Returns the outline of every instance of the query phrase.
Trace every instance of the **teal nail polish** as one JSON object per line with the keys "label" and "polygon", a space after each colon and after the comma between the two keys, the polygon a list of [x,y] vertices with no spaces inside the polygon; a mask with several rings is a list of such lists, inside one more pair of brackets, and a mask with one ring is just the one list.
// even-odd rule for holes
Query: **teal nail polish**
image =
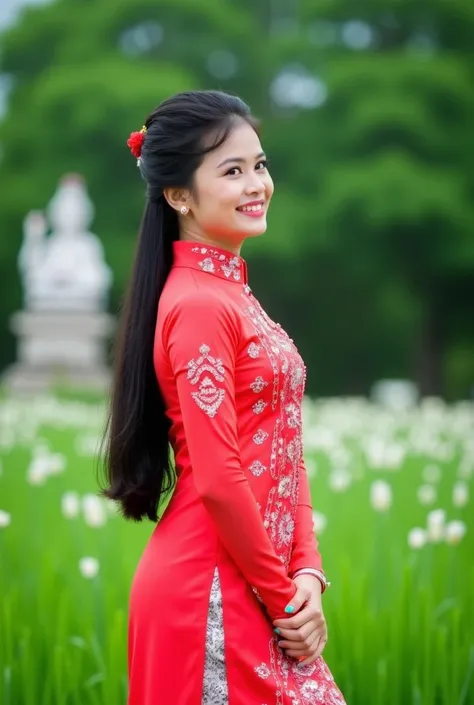
{"label": "teal nail polish", "polygon": [[293,613],[295,608],[294,607],[293,605],[289,605],[285,608],[285,612],[288,613]]}
{"label": "teal nail polish", "polygon": [[274,632],[279,635],[280,633],[280,631],[277,627],[276,629],[275,627]]}

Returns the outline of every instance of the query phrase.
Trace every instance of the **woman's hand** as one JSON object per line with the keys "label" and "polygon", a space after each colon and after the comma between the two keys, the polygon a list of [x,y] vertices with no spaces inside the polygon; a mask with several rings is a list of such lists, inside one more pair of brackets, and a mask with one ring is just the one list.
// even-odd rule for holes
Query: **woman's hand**
{"label": "woman's hand", "polygon": [[295,597],[302,597],[305,603],[296,614],[284,619],[276,619],[272,625],[280,631],[278,644],[285,650],[286,654],[299,660],[302,666],[313,663],[321,654],[327,642],[327,631],[326,622],[322,611],[321,588],[320,581],[315,577],[307,574],[299,576],[294,579],[298,589]]}

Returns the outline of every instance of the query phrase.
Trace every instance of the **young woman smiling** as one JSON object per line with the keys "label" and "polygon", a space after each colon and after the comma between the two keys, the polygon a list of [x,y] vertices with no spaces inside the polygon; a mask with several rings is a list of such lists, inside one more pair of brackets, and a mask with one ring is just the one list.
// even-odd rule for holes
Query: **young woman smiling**
{"label": "young woman smiling", "polygon": [[[148,188],[134,268],[122,318],[115,365],[107,443],[105,495],[119,502],[124,516],[137,521],[148,518],[157,524],[136,569],[131,591],[129,630],[129,705],[314,705],[344,705],[344,701],[321,654],[328,637],[320,597],[327,584],[314,531],[310,492],[303,459],[301,406],[307,369],[295,345],[278,323],[271,320],[251,291],[246,261],[241,256],[242,243],[265,232],[267,214],[274,189],[255,121],[246,104],[236,97],[213,91],[177,94],[157,107],[128,141]],[[174,486],[173,495],[158,522],[158,507],[164,493]]]}

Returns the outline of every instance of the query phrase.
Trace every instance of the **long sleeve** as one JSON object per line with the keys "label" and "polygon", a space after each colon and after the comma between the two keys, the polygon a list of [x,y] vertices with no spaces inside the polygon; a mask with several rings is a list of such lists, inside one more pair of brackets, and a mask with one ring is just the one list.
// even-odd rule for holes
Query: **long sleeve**
{"label": "long sleeve", "polygon": [[318,549],[318,542],[315,535],[312,503],[309,482],[303,458],[302,456],[299,468],[300,474],[299,499],[296,513],[292,552],[289,568],[289,575],[292,576],[298,570],[302,568],[313,568],[318,570],[322,570],[322,559]]}
{"label": "long sleeve", "polygon": [[271,619],[286,617],[284,610],[296,592],[296,587],[276,553],[265,528],[250,486],[241,466],[239,448],[234,386],[236,354],[240,336],[240,325],[237,314],[216,295],[197,291],[194,295],[183,297],[168,314],[163,331],[163,340],[175,378],[181,414],[196,490],[214,523],[218,536],[249,584],[257,590]]}

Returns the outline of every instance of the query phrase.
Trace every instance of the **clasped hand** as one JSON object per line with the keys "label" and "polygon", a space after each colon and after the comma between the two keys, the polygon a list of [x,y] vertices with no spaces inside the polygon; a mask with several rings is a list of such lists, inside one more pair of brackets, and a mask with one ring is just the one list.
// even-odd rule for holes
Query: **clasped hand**
{"label": "clasped hand", "polygon": [[314,662],[321,654],[327,642],[327,628],[322,609],[319,581],[311,576],[303,575],[293,580],[297,585],[298,590],[291,602],[293,604],[302,604],[301,608],[292,616],[287,618],[274,620],[272,625],[280,631],[278,645],[284,650],[286,654],[299,660],[301,665],[308,665]]}

